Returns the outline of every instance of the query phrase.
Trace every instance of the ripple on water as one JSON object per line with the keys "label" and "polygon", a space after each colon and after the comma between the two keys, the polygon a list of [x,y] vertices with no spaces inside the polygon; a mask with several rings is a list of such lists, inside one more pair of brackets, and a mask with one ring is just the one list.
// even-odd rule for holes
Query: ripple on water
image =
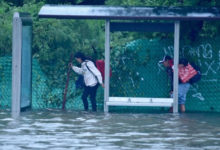
{"label": "ripple on water", "polygon": [[88,123],[97,123],[99,121],[95,119],[90,119],[85,121]]}
{"label": "ripple on water", "polygon": [[202,115],[188,114],[179,116],[175,116],[166,114],[111,114],[95,113],[91,114],[87,113],[75,112],[68,111],[68,112],[57,111],[49,110],[51,111],[39,112],[26,112],[17,120],[12,119],[9,115],[1,112],[2,115],[0,121],[0,145],[2,150],[23,149],[33,150],[42,149],[56,150],[61,149],[61,150],[74,149],[87,149],[104,150],[124,149],[128,150],[139,149],[176,149],[181,150],[190,149],[194,150],[201,149],[220,149],[220,122],[215,122],[210,125],[210,120],[208,115]]}

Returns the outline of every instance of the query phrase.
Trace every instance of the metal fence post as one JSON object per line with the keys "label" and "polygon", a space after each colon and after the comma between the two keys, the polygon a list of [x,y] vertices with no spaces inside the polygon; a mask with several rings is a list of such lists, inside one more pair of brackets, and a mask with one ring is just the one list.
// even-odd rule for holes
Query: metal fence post
{"label": "metal fence post", "polygon": [[110,20],[106,20],[105,27],[105,82],[104,97],[104,112],[108,112],[108,105],[107,107],[106,103],[109,99],[109,77],[110,71],[109,73],[110,67]]}
{"label": "metal fence post", "polygon": [[178,21],[176,21],[174,27],[174,77],[173,84],[174,90],[173,88],[174,92],[173,90],[174,100],[173,109],[173,113],[178,113],[178,83],[179,85],[178,76],[178,71],[179,55],[179,45],[180,29],[180,22]]}

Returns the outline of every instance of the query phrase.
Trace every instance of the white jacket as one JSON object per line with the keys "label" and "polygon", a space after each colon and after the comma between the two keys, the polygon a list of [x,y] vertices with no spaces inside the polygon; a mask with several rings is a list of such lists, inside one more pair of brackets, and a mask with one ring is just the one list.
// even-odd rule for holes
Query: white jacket
{"label": "white jacket", "polygon": [[[94,86],[98,83],[100,84],[104,83],[102,81],[102,77],[100,72],[96,67],[92,61],[87,60],[85,61],[81,64],[81,68],[74,66],[72,66],[72,69],[77,73],[84,76],[84,81],[86,86],[90,86],[90,87]],[[90,71],[88,69],[89,67]],[[86,66],[87,64],[87,68]],[[98,82],[97,80],[98,78]]]}

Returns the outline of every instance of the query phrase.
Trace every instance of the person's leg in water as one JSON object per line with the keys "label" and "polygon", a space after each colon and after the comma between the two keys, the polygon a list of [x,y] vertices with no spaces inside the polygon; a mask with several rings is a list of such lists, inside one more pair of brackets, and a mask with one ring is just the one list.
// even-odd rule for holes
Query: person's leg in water
{"label": "person's leg in water", "polygon": [[183,114],[185,111],[185,104],[180,104],[180,110]]}
{"label": "person's leg in water", "polygon": [[[173,113],[173,106],[171,106],[168,111],[169,113]],[[170,98],[173,98],[173,91],[170,91],[169,95],[170,93]]]}
{"label": "person's leg in water", "polygon": [[88,111],[88,104],[87,97],[88,97],[90,92],[89,87],[85,86],[84,89],[82,97],[82,99],[84,106],[84,110],[87,111]]}
{"label": "person's leg in water", "polygon": [[93,111],[97,111],[96,99],[96,95],[99,84],[95,85],[94,87],[90,87],[90,98],[92,106],[92,109]]}
{"label": "person's leg in water", "polygon": [[186,96],[188,91],[190,87],[190,84],[189,83],[185,83],[183,84],[179,84],[179,94],[178,96],[179,100],[180,110],[183,114],[185,112],[185,108]]}
{"label": "person's leg in water", "polygon": [[[181,83],[183,84],[179,84],[178,89],[179,90],[178,95],[178,101],[179,107],[181,112],[183,113],[185,112],[185,108],[186,96],[188,91],[190,87],[190,84],[188,83]],[[173,112],[173,108],[172,106],[169,110],[169,112],[173,113],[171,112]],[[172,95],[169,97],[173,98],[173,93],[169,94]]]}

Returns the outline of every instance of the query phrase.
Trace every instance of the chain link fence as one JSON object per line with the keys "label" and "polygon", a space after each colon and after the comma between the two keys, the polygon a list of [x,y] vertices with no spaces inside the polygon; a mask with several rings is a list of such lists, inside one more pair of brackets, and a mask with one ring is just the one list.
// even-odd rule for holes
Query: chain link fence
{"label": "chain link fence", "polygon": [[[170,84],[164,67],[157,63],[166,55],[173,56],[173,43],[171,39],[161,40],[157,40],[139,39],[117,47],[111,50],[111,60],[112,76],[110,80],[110,96],[131,97],[149,97],[162,98],[169,97]],[[220,42],[220,38],[214,39],[202,39],[189,45],[181,43],[180,53],[180,57],[185,57],[200,66],[202,73],[202,79],[197,83],[191,86],[187,96],[186,107],[187,111],[218,112],[220,112],[220,47],[217,42]],[[62,105],[67,70],[67,66],[63,66],[63,69],[53,71],[53,66],[54,62],[49,63],[45,63],[38,59],[33,57],[32,66],[32,109],[39,109],[52,108],[61,109]],[[6,109],[11,107],[11,56],[1,55],[0,60],[0,108]],[[66,107],[68,109],[83,110],[83,105],[81,99],[82,91],[75,88],[75,80],[78,76],[72,72],[70,76]],[[130,111],[161,110],[165,110],[160,108],[120,107],[114,107],[110,110],[116,110],[120,112]],[[98,109],[103,110],[104,91],[101,87],[98,89],[97,100]],[[48,70],[46,71],[42,69],[42,65],[47,65]]]}

